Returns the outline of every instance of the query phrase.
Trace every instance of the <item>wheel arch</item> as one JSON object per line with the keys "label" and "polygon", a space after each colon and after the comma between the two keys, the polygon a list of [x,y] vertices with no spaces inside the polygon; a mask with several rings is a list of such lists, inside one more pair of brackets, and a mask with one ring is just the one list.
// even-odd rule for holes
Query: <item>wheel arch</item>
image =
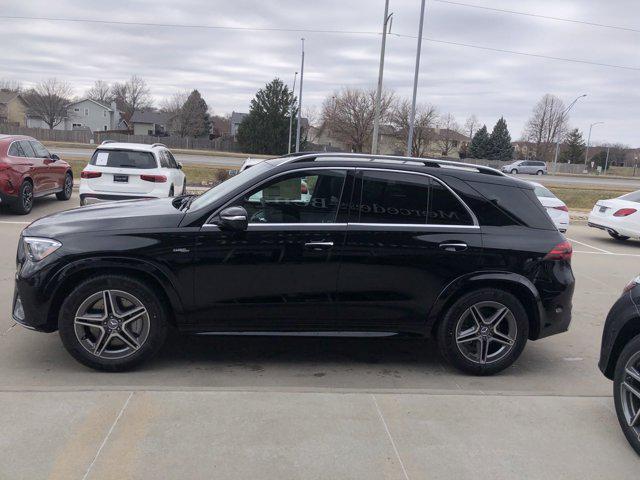
{"label": "wheel arch", "polygon": [[427,332],[428,336],[434,336],[440,322],[450,307],[462,296],[474,290],[488,287],[501,289],[514,295],[522,304],[527,314],[529,326],[529,340],[538,338],[540,331],[540,323],[542,316],[542,305],[539,293],[531,281],[521,275],[509,272],[495,272],[491,273],[481,272],[460,277],[446,286],[438,297],[429,314],[427,325]]}
{"label": "wheel arch", "polygon": [[606,377],[613,380],[615,373],[615,369],[620,355],[627,344],[636,337],[640,335],[640,320],[636,317],[631,321],[627,321],[618,333],[614,341],[608,356],[607,362],[603,372]]}
{"label": "wheel arch", "polygon": [[92,277],[106,275],[115,275],[131,277],[140,281],[153,289],[165,306],[168,314],[167,321],[175,327],[181,321],[183,312],[183,302],[169,278],[156,266],[148,262],[126,258],[126,264],[120,259],[104,259],[97,260],[93,259],[82,260],[68,265],[48,282],[51,298],[47,316],[47,323],[57,330],[58,315],[65,298],[80,282]]}

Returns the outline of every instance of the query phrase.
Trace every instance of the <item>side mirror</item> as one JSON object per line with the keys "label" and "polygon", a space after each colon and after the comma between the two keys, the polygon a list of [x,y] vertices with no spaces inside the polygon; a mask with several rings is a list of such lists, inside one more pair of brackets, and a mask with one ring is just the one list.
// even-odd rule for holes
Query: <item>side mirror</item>
{"label": "side mirror", "polygon": [[233,206],[225,209],[220,213],[214,223],[223,229],[238,231],[246,230],[248,226],[248,213],[243,207]]}
{"label": "side mirror", "polygon": [[51,154],[50,157],[50,159],[54,161],[55,163],[55,161],[59,161],[60,159],[60,157],[56,154]]}
{"label": "side mirror", "polygon": [[177,168],[181,170],[183,169],[183,165],[182,162],[177,162]]}

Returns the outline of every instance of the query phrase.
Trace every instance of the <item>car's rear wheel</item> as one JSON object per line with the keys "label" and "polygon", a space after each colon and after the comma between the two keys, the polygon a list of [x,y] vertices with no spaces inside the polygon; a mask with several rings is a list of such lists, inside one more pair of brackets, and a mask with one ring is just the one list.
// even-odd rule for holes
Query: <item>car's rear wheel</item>
{"label": "car's rear wheel", "polygon": [[185,195],[187,192],[187,182],[186,177],[185,177],[182,190],[182,195]]}
{"label": "car's rear wheel", "polygon": [[511,172],[511,174],[515,174],[514,175],[518,173],[517,169],[512,169]]}
{"label": "car's rear wheel", "polygon": [[56,193],[56,197],[58,200],[65,201],[70,199],[72,195],[73,187],[73,178],[71,173],[66,173],[63,188],[61,192]]}
{"label": "car's rear wheel", "polygon": [[492,375],[512,365],[522,352],[527,341],[529,326],[526,312],[517,298],[508,292],[493,288],[483,288],[464,295],[449,308],[438,329],[438,343],[443,356],[454,366],[462,371],[476,375]]}
{"label": "car's rear wheel", "polygon": [[636,452],[640,455],[640,335],[638,335],[627,344],[621,353],[616,364],[614,383],[614,400],[617,416],[621,427],[627,439]]}
{"label": "car's rear wheel", "polygon": [[21,185],[19,191],[18,197],[16,201],[12,204],[12,209],[14,213],[22,215],[26,215],[32,210],[34,197],[33,192],[33,185],[30,180],[25,180]]}
{"label": "car's rear wheel", "polygon": [[539,176],[543,175],[544,173],[544,171],[543,170],[539,170],[535,173]]}
{"label": "car's rear wheel", "polygon": [[167,332],[166,314],[164,306],[153,291],[136,279],[129,277],[109,275],[95,278],[83,282],[67,297],[62,306],[59,317],[59,333],[66,349],[74,358],[85,365],[98,370],[119,371],[130,369],[147,360],[157,353],[164,343]]}
{"label": "car's rear wheel", "polygon": [[173,184],[170,188],[168,196],[171,197],[175,196],[174,195],[174,189]]}
{"label": "car's rear wheel", "polygon": [[608,234],[613,238],[616,240],[620,241],[624,241],[629,240],[630,237],[626,236],[620,235],[617,233],[612,231],[608,231]]}

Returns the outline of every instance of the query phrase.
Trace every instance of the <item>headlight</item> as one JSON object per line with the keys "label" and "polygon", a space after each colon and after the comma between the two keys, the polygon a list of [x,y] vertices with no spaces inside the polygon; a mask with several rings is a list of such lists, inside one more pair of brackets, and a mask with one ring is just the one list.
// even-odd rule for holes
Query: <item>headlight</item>
{"label": "headlight", "polygon": [[40,261],[54,252],[63,245],[55,240],[47,238],[31,237],[24,237],[23,239],[25,251],[29,259],[35,262]]}

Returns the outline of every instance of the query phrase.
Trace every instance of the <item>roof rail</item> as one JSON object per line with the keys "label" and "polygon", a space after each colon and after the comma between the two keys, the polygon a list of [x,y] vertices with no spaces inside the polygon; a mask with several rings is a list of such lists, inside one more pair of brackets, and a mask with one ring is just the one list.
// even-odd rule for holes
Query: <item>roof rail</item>
{"label": "roof rail", "polygon": [[105,140],[103,141],[102,141],[101,145],[103,145],[113,143],[118,143],[114,140]]}
{"label": "roof rail", "polygon": [[168,148],[165,144],[159,143],[153,143],[151,146],[151,148],[157,147],[161,147]]}
{"label": "roof rail", "polygon": [[338,158],[347,160],[377,162],[386,161],[390,163],[417,163],[428,167],[445,168],[476,171],[476,172],[496,176],[505,176],[505,174],[496,169],[490,167],[461,162],[445,160],[422,158],[385,155],[376,155],[349,153],[326,153],[316,153],[302,154],[287,161],[284,163],[295,163],[305,161],[312,161],[321,160],[324,158]]}

